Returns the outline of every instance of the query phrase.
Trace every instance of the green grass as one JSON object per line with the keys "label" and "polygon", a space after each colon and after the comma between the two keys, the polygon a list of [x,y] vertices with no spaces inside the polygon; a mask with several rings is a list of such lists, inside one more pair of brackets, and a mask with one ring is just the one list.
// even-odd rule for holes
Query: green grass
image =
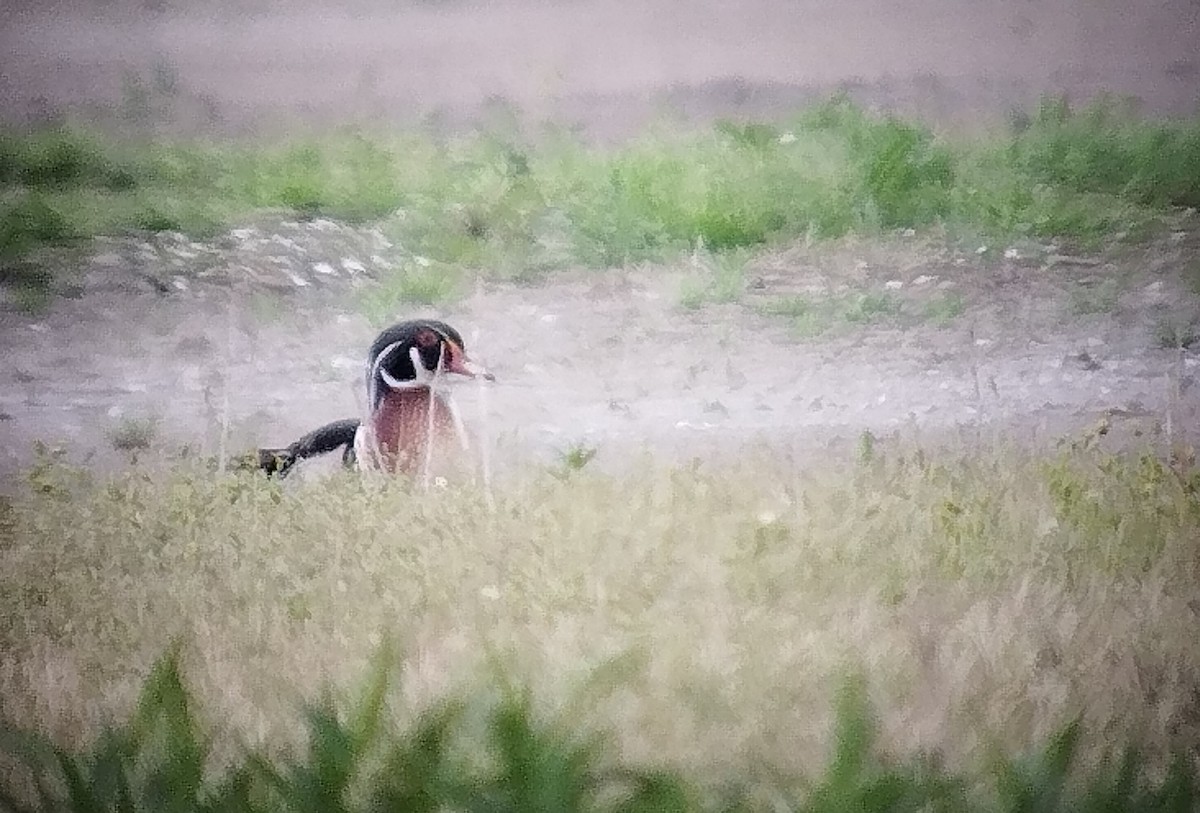
{"label": "green grass", "polygon": [[1188,349],[1195,345],[1200,338],[1200,317],[1181,318],[1176,317],[1163,317],[1156,321],[1153,330],[1155,344],[1162,349]]}
{"label": "green grass", "polygon": [[806,779],[783,777],[730,779],[718,790],[677,770],[630,765],[614,756],[610,742],[565,717],[546,720],[526,687],[502,682],[489,701],[444,700],[400,728],[385,707],[392,677],[386,649],[356,699],[338,704],[330,695],[303,708],[307,744],[299,753],[279,756],[251,749],[215,771],[210,763],[211,736],[183,680],[178,652],[171,652],[152,667],[129,723],[108,728],[83,750],[64,749],[38,733],[0,726],[0,747],[22,766],[0,781],[0,805],[9,810],[308,811],[424,811],[459,810],[521,813],[591,811],[663,813],[693,811],[990,811],[1070,811],[1106,813],[1194,810],[1200,802],[1200,778],[1190,754],[1177,753],[1165,772],[1149,771],[1134,748],[1111,749],[1100,764],[1080,773],[1074,764],[1082,728],[1074,720],[1025,756],[996,759],[983,784],[957,775],[927,757],[898,761],[877,750],[878,728],[861,681],[848,680],[840,693],[831,754],[821,773]]}
{"label": "green grass", "polygon": [[118,450],[130,452],[142,451],[150,448],[158,433],[158,420],[150,417],[125,417],[113,425],[107,433],[108,438],[113,447]]}
{"label": "green grass", "polygon": [[[178,230],[203,237],[268,209],[356,222],[379,221],[406,250],[439,263],[517,277],[572,266],[601,267],[671,257],[702,243],[714,255],[802,238],[807,240],[938,225],[1002,239],[1061,237],[1092,245],[1122,234],[1137,238],[1167,206],[1195,206],[1200,199],[1200,124],[1140,121],[1108,100],[1078,112],[1048,100],[1020,133],[970,141],[946,141],[918,123],[871,116],[840,97],[801,113],[788,126],[720,123],[704,132],[655,131],[612,148],[591,147],[553,131],[533,140],[483,134],[436,142],[421,135],[371,135],[349,132],[281,144],[115,141],[69,129],[0,137],[0,260],[21,258],[40,245],[129,229]],[[686,297],[696,302],[712,294],[699,290]]]}
{"label": "green grass", "polygon": [[1110,314],[1118,309],[1124,286],[1121,280],[1114,278],[1107,278],[1102,280],[1073,284],[1069,291],[1070,310],[1077,315]]}
{"label": "green grass", "polygon": [[695,309],[710,303],[725,304],[739,301],[745,289],[745,269],[749,259],[749,252],[741,248],[716,254],[698,247],[692,256],[691,273],[682,281],[680,293],[680,304],[687,309]]}
{"label": "green grass", "polygon": [[954,292],[948,292],[937,295],[925,303],[924,317],[935,325],[943,327],[947,326],[964,313],[967,305],[965,298],[961,294]]}
{"label": "green grass", "polygon": [[1200,297],[1200,258],[1192,258],[1187,261],[1181,275],[1183,280],[1189,291]]}
{"label": "green grass", "polygon": [[599,450],[583,443],[575,443],[558,452],[559,470],[556,476],[563,478],[568,477],[586,467],[594,458]]}
{"label": "green grass", "polygon": [[847,321],[857,324],[864,324],[876,322],[899,314],[901,309],[900,304],[894,297],[885,292],[869,292],[852,297],[846,305],[843,316]]}
{"label": "green grass", "polygon": [[858,291],[838,295],[822,296],[791,295],[776,298],[759,306],[762,313],[786,319],[796,336],[804,338],[814,338],[846,326],[876,324],[897,320],[902,315],[902,303],[887,291]]}
{"label": "green grass", "polygon": [[194,143],[181,144],[105,141],[67,128],[18,137],[10,134],[0,139],[0,184],[4,190],[0,221],[0,260],[22,256],[37,245],[86,236],[130,230],[186,232],[199,237],[211,236],[229,224],[265,209],[288,209],[300,216],[326,215],[356,223],[394,213],[401,203],[395,170],[396,157],[380,146],[356,136],[332,138],[319,144],[301,144],[276,148]]}
{"label": "green grass", "polygon": [[1046,99],[1031,127],[1020,136],[1012,147],[1014,163],[1039,181],[1086,193],[1118,195],[1138,205],[1200,207],[1200,130],[1195,127],[1140,122],[1119,100],[1101,100],[1082,111],[1073,112],[1063,99]]}
{"label": "green grass", "polygon": [[453,265],[433,262],[423,257],[403,261],[377,285],[368,288],[359,297],[359,307],[372,323],[381,327],[396,322],[397,308],[404,305],[438,305],[454,299],[461,291],[463,283],[461,271]]}

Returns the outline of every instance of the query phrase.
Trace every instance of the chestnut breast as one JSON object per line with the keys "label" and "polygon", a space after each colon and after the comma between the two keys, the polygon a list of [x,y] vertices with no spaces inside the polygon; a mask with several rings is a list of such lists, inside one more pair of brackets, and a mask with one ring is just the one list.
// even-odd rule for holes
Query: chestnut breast
{"label": "chestnut breast", "polygon": [[385,469],[391,473],[400,472],[412,474],[419,471],[426,454],[430,424],[429,411],[432,403],[433,413],[432,426],[435,440],[454,437],[454,421],[449,408],[440,396],[431,397],[428,388],[405,390],[389,390],[383,393],[373,417],[374,433]]}

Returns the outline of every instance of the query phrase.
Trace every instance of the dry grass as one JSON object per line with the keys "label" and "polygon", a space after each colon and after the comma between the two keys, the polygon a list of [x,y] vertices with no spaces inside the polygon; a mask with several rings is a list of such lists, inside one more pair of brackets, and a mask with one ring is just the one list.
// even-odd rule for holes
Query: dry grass
{"label": "dry grass", "polygon": [[272,747],[300,736],[297,708],[325,682],[355,683],[384,637],[396,636],[402,664],[392,703],[402,720],[446,694],[486,682],[497,665],[531,685],[537,700],[583,725],[615,728],[623,757],[650,764],[668,763],[713,779],[778,770],[793,776],[819,769],[827,759],[834,694],[845,676],[862,671],[882,717],[883,745],[897,754],[939,751],[950,766],[979,767],[992,748],[1011,753],[1034,747],[1082,713],[1090,755],[1102,744],[1136,743],[1153,755],[1200,745],[1200,654],[1193,639],[1200,597],[1199,486],[1149,457],[1112,456],[1085,449],[1046,459],[1008,448],[901,449],[881,441],[857,458],[799,462],[764,452],[727,463],[673,467],[647,459],[622,474],[531,471],[496,485],[494,511],[477,489],[452,487],[430,493],[346,477],[283,486],[257,478],[177,470],[159,478],[140,472],[101,482],[48,458],[31,473],[29,491],[6,508],[0,528],[1,716],[43,728],[67,744],[85,742],[105,719],[128,713],[152,661],[178,636],[186,641],[183,668],[228,748],[235,736]]}

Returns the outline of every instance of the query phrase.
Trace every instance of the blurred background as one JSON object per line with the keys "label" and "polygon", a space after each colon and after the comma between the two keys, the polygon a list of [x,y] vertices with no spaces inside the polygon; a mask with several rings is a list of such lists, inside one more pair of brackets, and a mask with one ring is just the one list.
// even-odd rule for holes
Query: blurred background
{"label": "blurred background", "polygon": [[1067,93],[1078,103],[1101,91],[1135,98],[1147,114],[1189,115],[1200,100],[1199,5],[1193,0],[1154,0],[1132,4],[1118,0],[846,0],[751,0],[747,2],[590,0],[486,2],[370,2],[308,3],[157,0],[36,3],[18,0],[0,10],[0,108],[9,120],[38,121],[70,112],[110,125],[140,124],[190,133],[263,133],[264,128],[325,127],[349,124],[421,124],[443,131],[484,122],[552,120],[598,138],[623,137],[661,118],[701,122],[717,116],[779,117],[841,89],[863,104],[956,126],[1002,123],[1043,94]]}

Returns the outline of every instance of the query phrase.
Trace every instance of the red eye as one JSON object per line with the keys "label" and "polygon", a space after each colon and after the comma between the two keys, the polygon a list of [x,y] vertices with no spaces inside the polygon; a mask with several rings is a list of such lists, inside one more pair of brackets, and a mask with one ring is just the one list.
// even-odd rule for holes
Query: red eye
{"label": "red eye", "polygon": [[421,330],[416,337],[416,343],[421,348],[430,348],[436,346],[439,340],[435,332],[428,330]]}

